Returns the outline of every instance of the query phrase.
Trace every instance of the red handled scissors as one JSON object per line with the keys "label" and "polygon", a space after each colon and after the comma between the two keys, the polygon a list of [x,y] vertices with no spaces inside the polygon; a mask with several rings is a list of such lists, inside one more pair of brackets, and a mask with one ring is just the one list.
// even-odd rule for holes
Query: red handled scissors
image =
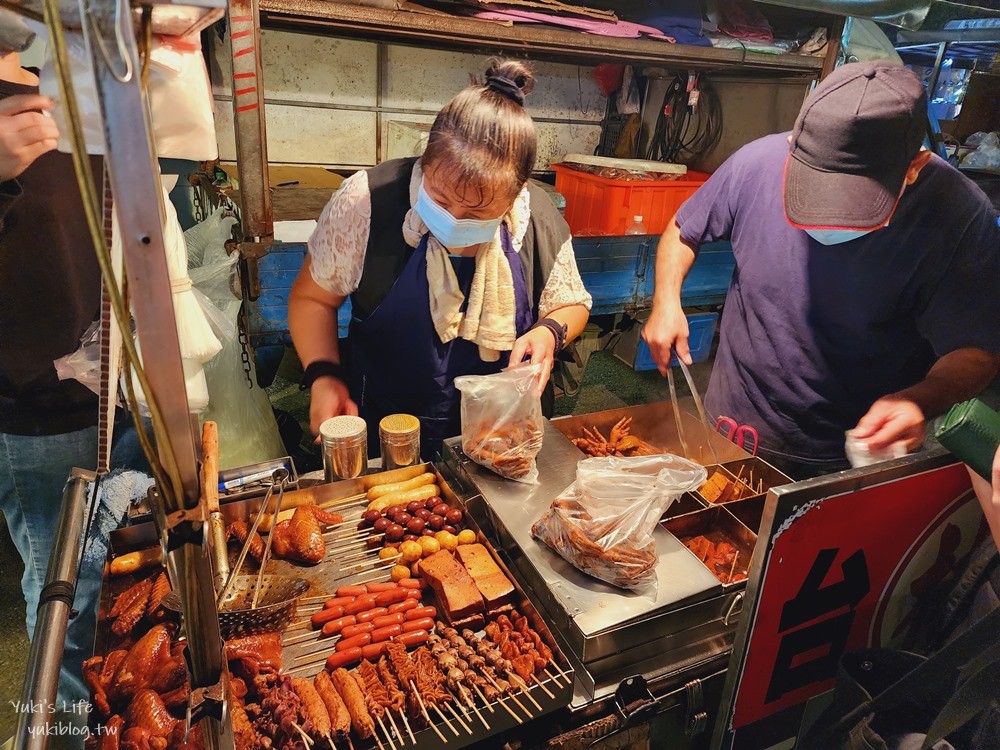
{"label": "red handled scissors", "polygon": [[[716,431],[742,449],[747,450],[752,456],[756,456],[759,448],[759,437],[757,431],[752,426],[746,425],[740,425],[732,418],[723,416],[717,419],[715,427]],[[749,439],[752,439],[752,450],[748,447]]]}

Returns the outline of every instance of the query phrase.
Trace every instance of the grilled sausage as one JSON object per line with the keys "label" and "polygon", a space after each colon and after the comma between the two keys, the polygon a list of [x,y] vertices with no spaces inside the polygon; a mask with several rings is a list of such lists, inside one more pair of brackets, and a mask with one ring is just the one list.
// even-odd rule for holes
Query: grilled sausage
{"label": "grilled sausage", "polygon": [[374,733],[375,725],[367,709],[364,695],[352,675],[345,668],[339,668],[332,672],[331,678],[349,712],[354,730],[361,739],[369,739]]}
{"label": "grilled sausage", "polygon": [[327,671],[322,671],[315,676],[314,687],[327,708],[331,724],[331,729],[335,739],[340,740],[346,739],[351,727],[351,720],[350,715],[340,695],[335,688]]}
{"label": "grilled sausage", "polygon": [[382,511],[394,505],[405,505],[412,501],[425,501],[439,496],[440,492],[436,484],[431,484],[414,489],[386,494],[369,503],[367,510],[373,510]]}
{"label": "grilled sausage", "polygon": [[345,613],[343,604],[319,611],[311,617],[310,622],[313,629],[319,629],[329,622],[343,617]]}
{"label": "grilled sausage", "polygon": [[427,472],[412,479],[399,482],[377,485],[368,490],[367,497],[369,501],[373,501],[391,493],[404,492],[408,490],[413,490],[428,485],[434,484],[436,480],[436,476],[432,473]]}
{"label": "grilled sausage", "polygon": [[300,699],[306,717],[311,721],[313,733],[320,738],[324,738],[330,736],[332,728],[330,715],[328,709],[313,685],[307,678],[294,678],[291,682],[293,689]]}
{"label": "grilled sausage", "polygon": [[360,661],[363,657],[362,648],[358,647],[349,650],[336,652],[330,655],[327,660],[326,665],[326,670],[335,670],[343,667],[350,666]]}
{"label": "grilled sausage", "polygon": [[418,600],[412,598],[408,598],[403,601],[388,607],[388,613],[393,614],[401,612],[405,613],[409,610],[416,608],[421,604]]}
{"label": "grilled sausage", "polygon": [[384,607],[378,607],[358,614],[357,618],[359,622],[366,622],[381,616],[388,614],[388,609]]}

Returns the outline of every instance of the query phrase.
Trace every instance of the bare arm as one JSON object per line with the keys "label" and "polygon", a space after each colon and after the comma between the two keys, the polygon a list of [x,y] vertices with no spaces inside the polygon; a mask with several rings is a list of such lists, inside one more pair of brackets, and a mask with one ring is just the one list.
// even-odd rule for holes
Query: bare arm
{"label": "bare arm", "polygon": [[676,220],[672,220],[659,241],[657,250],[653,310],[643,330],[643,336],[661,373],[666,375],[673,349],[685,364],[692,363],[688,343],[689,331],[686,317],[681,306],[681,285],[695,261],[695,251],[682,240]]}
{"label": "bare arm", "polygon": [[[337,311],[346,298],[336,296],[319,286],[312,277],[310,270],[310,260],[307,256],[291,291],[289,299],[289,326],[295,348],[304,367],[316,361],[329,361],[340,363],[337,317]],[[320,424],[328,418],[344,414],[357,414],[357,406],[350,400],[347,384],[330,377],[321,377],[313,383],[311,390],[310,425],[314,434],[318,434]]]}
{"label": "bare arm", "polygon": [[919,446],[925,437],[926,420],[942,414],[954,404],[971,398],[982,392],[996,376],[1000,367],[1000,356],[975,348],[963,348],[951,352],[938,359],[923,381],[911,387],[879,399],[855,428],[855,437],[866,441],[873,450],[882,450],[900,441],[904,442],[908,452]]}

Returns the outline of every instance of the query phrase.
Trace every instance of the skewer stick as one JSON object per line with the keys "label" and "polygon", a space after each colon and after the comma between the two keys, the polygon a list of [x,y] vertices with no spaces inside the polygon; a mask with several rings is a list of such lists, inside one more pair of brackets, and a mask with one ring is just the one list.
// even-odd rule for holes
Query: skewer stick
{"label": "skewer stick", "polygon": [[533,676],[532,678],[535,685],[536,685],[552,699],[555,700],[555,696],[543,683]]}
{"label": "skewer stick", "polygon": [[531,694],[528,689],[518,684],[516,686],[524,696],[526,696],[531,703],[540,711],[542,710],[540,705]]}
{"label": "skewer stick", "polygon": [[300,629],[307,626],[310,622],[310,618],[305,618],[295,622],[286,627],[284,632],[292,631]]}
{"label": "skewer stick", "polygon": [[415,738],[409,723],[404,709],[402,707],[399,711],[400,717],[406,729],[412,743],[416,744]]}
{"label": "skewer stick", "polygon": [[373,736],[378,746],[379,750],[386,750],[379,735],[377,731],[373,728]]}
{"label": "skewer stick", "polygon": [[326,733],[323,737],[328,743],[331,748],[336,748],[336,746],[332,737],[330,733]]}
{"label": "skewer stick", "polygon": [[329,594],[324,594],[308,597],[302,597],[298,600],[300,604],[308,604],[323,603],[329,599],[333,596]]}
{"label": "skewer stick", "polygon": [[514,712],[503,700],[503,698],[499,698],[497,701],[498,704],[505,709],[518,724],[524,724],[524,719]]}
{"label": "skewer stick", "polygon": [[282,645],[286,647],[309,639],[310,638],[323,638],[321,630],[311,630],[303,634],[297,635],[287,639],[283,639]]}
{"label": "skewer stick", "polygon": [[558,687],[563,687],[563,683],[552,674],[546,667],[542,670],[548,679],[555,683]]}
{"label": "skewer stick", "polygon": [[372,548],[353,552],[338,559],[338,561],[342,564],[355,559],[360,559],[372,555],[377,555],[381,549],[378,548]]}
{"label": "skewer stick", "polygon": [[490,726],[480,711],[474,699],[470,695],[470,700],[469,705],[487,730],[490,731]]}
{"label": "skewer stick", "polygon": [[283,669],[282,672],[289,675],[300,672],[305,672],[317,667],[321,668],[326,662],[326,658],[321,661],[318,661],[288,669]]}
{"label": "skewer stick", "polygon": [[309,736],[302,728],[301,726],[294,722],[293,721],[292,725],[295,730],[299,733],[305,743],[307,747],[311,747],[315,744],[313,740]]}
{"label": "skewer stick", "polygon": [[487,700],[485,695],[482,691],[477,684],[473,683],[473,687],[479,697],[483,702],[485,707],[488,709],[490,713],[495,713],[495,710],[490,702]]}
{"label": "skewer stick", "polygon": [[451,703],[445,703],[446,707],[449,711],[463,728],[471,735],[473,734],[471,727],[465,722],[460,714],[456,711]]}
{"label": "skewer stick", "polygon": [[410,688],[416,697],[425,718],[430,726],[438,736],[442,742],[447,743],[447,739],[430,718],[421,696],[411,679],[410,683]]}
{"label": "skewer stick", "polygon": [[561,677],[569,683],[569,677],[559,665],[557,662],[552,659],[550,659],[548,663],[550,665],[559,673]]}
{"label": "skewer stick", "polygon": [[458,705],[462,715],[467,719],[471,721],[471,717],[468,711],[457,692],[449,688],[448,693],[453,697],[455,701]]}
{"label": "skewer stick", "polygon": [[348,734],[347,740],[348,746],[350,750],[355,750],[353,743],[349,735]]}
{"label": "skewer stick", "polygon": [[329,654],[335,643],[339,640],[339,636],[335,635],[336,636],[329,636],[329,640],[324,640],[321,645],[321,648],[314,649],[308,652],[303,653],[292,660],[295,662],[300,662],[306,659],[315,659],[316,655],[320,653],[324,653]]}
{"label": "skewer stick", "polygon": [[[518,699],[516,695],[513,694],[509,694],[505,696],[513,702],[531,719],[532,715]],[[486,676],[493,684],[495,688],[499,691],[502,696],[504,692],[500,686],[492,676],[484,672]],[[519,723],[523,723],[523,721],[517,716]],[[502,697],[500,701],[502,704]]]}
{"label": "skewer stick", "polygon": [[437,705],[431,704],[433,709],[442,720],[445,724],[456,736],[460,736],[460,734],[453,724],[452,724],[448,718],[440,709]]}
{"label": "skewer stick", "polygon": [[387,709],[386,714],[393,731],[399,744],[401,749],[405,740],[405,736],[400,731],[395,722],[392,711]]}
{"label": "skewer stick", "polygon": [[396,750],[395,745],[389,732],[381,716],[377,716],[376,718],[383,732],[386,736],[386,739],[390,747],[390,750]]}
{"label": "skewer stick", "polygon": [[739,556],[739,550],[737,550],[735,555],[731,569],[727,581],[729,583],[731,583],[735,572],[735,570]]}
{"label": "skewer stick", "polygon": [[401,748],[406,738],[400,731],[394,720],[392,711],[387,708],[385,712],[394,734]]}

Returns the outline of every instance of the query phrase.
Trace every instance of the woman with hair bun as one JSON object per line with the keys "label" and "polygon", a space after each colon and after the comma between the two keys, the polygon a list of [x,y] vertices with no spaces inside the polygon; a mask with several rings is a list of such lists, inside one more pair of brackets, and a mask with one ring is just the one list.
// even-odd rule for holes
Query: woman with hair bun
{"label": "woman with hair bun", "polygon": [[[331,416],[360,413],[373,428],[384,415],[409,412],[421,420],[422,456],[434,457],[445,438],[460,434],[460,398],[452,382],[458,375],[489,374],[527,359],[543,366],[543,387],[559,350],[584,330],[592,303],[576,268],[569,228],[544,191],[528,182],[535,163],[537,142],[534,124],[523,105],[535,82],[530,67],[519,61],[492,61],[483,85],[468,86],[437,114],[423,157],[388,161],[348,178],[325,208],[309,243],[309,253],[289,300],[290,330],[305,371],[302,388],[311,388],[311,426],[314,432]],[[353,305],[348,350],[342,363],[337,334],[337,310],[349,296]]]}

